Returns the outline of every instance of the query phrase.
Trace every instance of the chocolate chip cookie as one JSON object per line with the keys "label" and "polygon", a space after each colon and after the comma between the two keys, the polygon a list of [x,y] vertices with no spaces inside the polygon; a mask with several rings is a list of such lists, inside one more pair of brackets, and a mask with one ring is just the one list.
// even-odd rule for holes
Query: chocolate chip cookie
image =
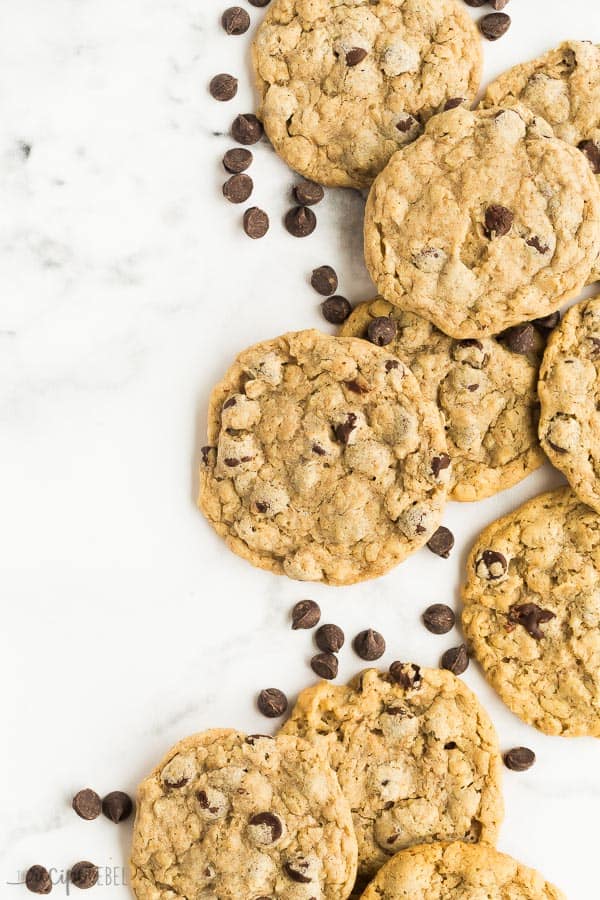
{"label": "chocolate chip cookie", "polygon": [[245,736],[234,731],[213,730],[187,738],[174,747],[140,786],[131,857],[131,883],[138,900],[163,898],[205,900],[239,900],[243,898],[285,898],[291,900],[346,900],[356,873],[356,844],[350,811],[334,774],[315,749],[291,737]]}
{"label": "chocolate chip cookie", "polygon": [[515,484],[543,463],[544,457],[537,436],[539,405],[537,394],[538,371],[545,340],[533,324],[527,324],[498,337],[459,341],[450,338],[421,316],[399,309],[381,298],[359,304],[340,330],[340,335],[376,339],[383,324],[391,328],[386,350],[398,356],[413,372],[425,396],[439,406],[445,426],[448,450],[453,462],[453,475],[449,498],[461,501],[480,500]]}
{"label": "chocolate chip cookie", "polygon": [[484,671],[485,676],[511,710],[522,719],[549,734],[569,736],[586,735],[600,736],[600,517],[567,488],[540,495],[488,527],[478,538],[467,563],[467,580],[463,590],[463,628],[469,644]]}
{"label": "chocolate chip cookie", "polygon": [[460,107],[429,120],[423,136],[392,158],[371,189],[366,209],[365,248],[367,265],[381,295],[399,307],[421,314],[454,338],[483,338],[529,320],[548,315],[585,286],[600,248],[600,191],[586,157],[577,149],[554,137],[547,123],[523,107],[508,109],[495,108],[472,111]]}
{"label": "chocolate chip cookie", "polygon": [[411,371],[395,356],[360,339],[331,337],[312,330],[285,335],[243,351],[213,392],[209,406],[208,446],[203,449],[199,505],[214,528],[235,552],[261,568],[299,580],[346,584],[381,575],[425,544],[440,522],[452,471],[441,420],[434,403],[424,398]]}
{"label": "chocolate chip cookie", "polygon": [[539,429],[541,443],[553,464],[565,474],[572,488],[581,500],[600,513],[600,295],[570,308],[553,336],[545,353],[540,376],[539,391],[541,406]]}
{"label": "chocolate chip cookie", "polygon": [[503,814],[501,788],[501,759],[494,727],[474,695],[459,678],[444,670],[422,669],[414,664],[393,663],[388,674],[367,669],[346,687],[322,683],[303,691],[282,732],[305,738],[326,752],[352,809],[359,850],[359,878],[372,877],[391,855],[411,845],[438,840],[495,841]]}
{"label": "chocolate chip cookie", "polygon": [[[520,101],[538,115],[542,116],[552,127],[557,137],[578,148],[587,159],[593,172],[600,182],[600,46],[586,41],[568,41],[533,61],[517,65],[502,75],[489,86],[482,102],[484,106],[509,106]],[[590,281],[600,279],[600,257],[596,261]]]}
{"label": "chocolate chip cookie", "polygon": [[495,898],[499,900],[566,900],[564,894],[544,879],[540,873],[520,863],[511,857],[485,845],[473,845],[458,842],[418,846],[398,854],[381,870],[362,896],[362,900],[480,900]]}
{"label": "chocolate chip cookie", "polygon": [[314,181],[331,186],[368,187],[394,152],[419,136],[426,120],[449,104],[470,103],[479,88],[482,63],[481,39],[473,22],[459,0],[310,0],[274,0],[260,26],[252,52],[260,105],[259,112],[267,134],[277,153],[295,170]]}

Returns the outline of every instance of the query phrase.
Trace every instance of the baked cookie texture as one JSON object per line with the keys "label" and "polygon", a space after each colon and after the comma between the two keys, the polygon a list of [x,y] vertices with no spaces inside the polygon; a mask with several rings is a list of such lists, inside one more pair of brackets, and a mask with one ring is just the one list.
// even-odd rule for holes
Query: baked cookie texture
{"label": "baked cookie texture", "polygon": [[259,97],[259,115],[276,152],[294,169],[312,180],[331,186],[368,187],[396,150],[420,135],[424,122],[450,100],[470,102],[476,95],[480,81],[482,65],[481,39],[476,27],[458,0],[299,0],[273,0],[253,45],[253,61]]}
{"label": "baked cookie texture", "polygon": [[213,730],[190,737],[177,744],[140,786],[131,857],[131,883],[138,900],[239,900],[244,897],[264,897],[294,900],[344,900],[349,895],[356,873],[356,844],[350,811],[334,774],[315,749],[291,737],[246,736],[230,730]]}
{"label": "baked cookie texture", "polygon": [[534,345],[528,354],[513,352],[497,338],[461,341],[450,338],[421,316],[395,307],[381,298],[358,305],[339,331],[341,335],[367,338],[369,325],[377,318],[390,317],[396,325],[395,336],[385,349],[398,356],[413,372],[425,397],[438,405],[445,427],[448,451],[454,465],[449,500],[472,501],[488,497],[517,483],[544,462],[545,457],[538,440],[539,401],[537,395],[538,372],[545,341],[537,332],[533,332]]}
{"label": "baked cookie texture", "polygon": [[[552,127],[557,137],[580,149],[587,158],[594,173],[600,182],[600,46],[586,41],[566,41],[556,48],[529,62],[517,65],[503,74],[489,85],[482,102],[484,106],[510,106],[519,101],[544,118]],[[591,280],[600,280],[600,257],[595,264]]]}
{"label": "baked cookie texture", "polygon": [[360,339],[331,337],[313,330],[293,333],[257,345],[241,353],[211,396],[208,421],[208,444],[203,451],[199,505],[212,525],[234,551],[260,568],[301,580],[348,584],[383,574],[427,541],[441,521],[451,470],[442,423],[434,403],[424,398],[412,373],[393,355]]}
{"label": "baked cookie texture", "polygon": [[422,315],[447,334],[457,338],[480,338],[498,333],[511,326],[552,313],[582,289],[588,279],[600,245],[600,191],[588,162],[582,152],[553,137],[547,122],[522,107],[511,109],[494,108],[472,111],[458,107],[429,120],[422,137],[395,155],[374,183],[367,202],[365,224],[365,250],[367,266],[380,294],[395,305]]}
{"label": "baked cookie texture", "polygon": [[573,490],[581,500],[600,513],[600,295],[569,308],[560,325],[552,336],[545,354],[540,374],[539,391],[541,406],[539,432],[542,445],[553,464],[565,474]]}
{"label": "baked cookie texture", "polygon": [[303,738],[325,751],[352,809],[359,850],[359,879],[371,878],[391,855],[414,844],[447,839],[495,842],[503,815],[501,787],[501,759],[494,727],[473,693],[459,679],[446,670],[422,669],[415,665],[395,663],[391,668],[394,675],[368,669],[346,686],[321,683],[302,692],[293,711],[281,732]]}
{"label": "baked cookie texture", "polygon": [[514,714],[548,734],[568,736],[600,736],[600,516],[579,500],[569,487],[540,495],[488,527],[478,539],[468,559],[462,619],[465,635],[489,682]]}
{"label": "baked cookie texture", "polygon": [[565,894],[545,880],[541,874],[489,846],[457,842],[433,844],[415,847],[398,854],[384,866],[362,896],[362,900],[566,900]]}

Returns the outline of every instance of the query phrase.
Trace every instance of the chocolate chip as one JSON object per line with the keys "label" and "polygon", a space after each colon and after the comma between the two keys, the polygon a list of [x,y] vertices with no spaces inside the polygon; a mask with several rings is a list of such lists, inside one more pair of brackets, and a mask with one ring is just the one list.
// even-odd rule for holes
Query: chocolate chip
{"label": "chocolate chip", "polygon": [[526,323],[509,328],[497,337],[510,351],[517,354],[526,355],[535,350],[536,342],[536,331],[533,323]]}
{"label": "chocolate chip", "polygon": [[354,393],[361,395],[368,393],[370,389],[369,385],[363,381],[359,381],[356,379],[352,379],[344,382],[344,383],[349,390]]}
{"label": "chocolate chip", "polygon": [[321,612],[319,605],[315,601],[309,600],[302,600],[295,604],[292,611],[292,630],[305,629],[310,629],[316,626],[320,620]]}
{"label": "chocolate chip", "polygon": [[539,237],[534,235],[526,240],[526,245],[534,248],[538,253],[543,254],[547,253],[549,250],[549,246],[543,243]]}
{"label": "chocolate chip", "polygon": [[587,159],[591,167],[594,174],[600,174],[600,144],[592,140],[584,140],[578,144],[578,148],[584,155]]}
{"label": "chocolate chip", "polygon": [[366,49],[359,47],[355,47],[346,52],[346,64],[350,67],[354,67],[365,59],[368,54]]}
{"label": "chocolate chip", "polygon": [[407,133],[418,124],[417,119],[413,116],[407,113],[403,118],[399,119],[396,125],[397,130],[404,134]]}
{"label": "chocolate chip", "polygon": [[114,823],[118,823],[127,819],[131,814],[133,808],[133,804],[129,795],[122,791],[112,791],[103,798],[102,805],[103,814]]}
{"label": "chocolate chip", "polygon": [[322,652],[312,657],[310,664],[313,671],[321,678],[329,680],[334,679],[338,673],[338,659],[333,653],[327,652]]}
{"label": "chocolate chip", "polygon": [[434,634],[439,635],[448,633],[455,626],[455,614],[451,608],[444,604],[433,604],[426,609],[423,615],[423,622],[428,631]]}
{"label": "chocolate chip", "polygon": [[387,360],[385,364],[385,368],[386,372],[390,372],[391,371],[399,368],[399,361],[397,360]]}
{"label": "chocolate chip", "polygon": [[431,469],[433,474],[435,478],[438,478],[441,472],[449,467],[451,461],[449,455],[445,453],[442,453],[437,456],[433,457],[431,464]]}
{"label": "chocolate chip", "polygon": [[378,659],[385,653],[386,643],[382,635],[378,632],[372,629],[366,629],[355,636],[353,643],[354,650],[359,657],[364,660],[371,661]]}
{"label": "chocolate chip", "polygon": [[314,443],[312,447],[312,452],[318,455],[322,456],[327,455],[327,451],[322,447],[318,444]]}
{"label": "chocolate chip", "polygon": [[441,664],[442,668],[448,670],[457,676],[465,672],[469,664],[469,659],[466,646],[464,643],[448,650],[442,655]]}
{"label": "chocolate chip", "polygon": [[393,681],[406,690],[419,687],[421,683],[420,665],[404,663],[400,661],[394,661],[389,668],[389,673]]}
{"label": "chocolate chip", "polygon": [[310,282],[317,293],[327,297],[335,292],[338,286],[338,278],[334,269],[328,265],[324,265],[312,270]]}
{"label": "chocolate chip", "polygon": [[224,29],[228,35],[240,35],[245,33],[248,29],[250,25],[250,18],[247,12],[239,6],[235,6],[227,9],[222,15],[221,22]]}
{"label": "chocolate chip", "polygon": [[245,211],[243,219],[243,226],[246,233],[251,239],[258,239],[265,236],[269,229],[269,218],[266,212],[257,207],[251,207]]}
{"label": "chocolate chip", "polygon": [[216,448],[206,445],[201,448],[202,464],[206,466],[209,462],[211,449],[212,451]]}
{"label": "chocolate chip", "polygon": [[240,465],[240,460],[236,458],[225,458],[224,460],[224,464],[228,467],[232,468],[236,467]]}
{"label": "chocolate chip", "polygon": [[383,316],[374,318],[370,323],[367,330],[367,336],[370,341],[378,346],[386,346],[396,337],[397,329],[396,321],[390,317]]}
{"label": "chocolate chip", "polygon": [[545,636],[539,625],[549,622],[557,616],[549,610],[545,610],[533,602],[528,602],[523,604],[513,604],[509,609],[508,620],[511,625],[518,624],[525,628],[528,634],[536,640],[540,640]]}
{"label": "chocolate chip", "polygon": [[310,883],[312,879],[307,874],[309,863],[303,859],[299,859],[293,862],[286,862],[283,867],[284,871],[291,880],[297,883],[301,883],[306,884]]}
{"label": "chocolate chip", "polygon": [[87,861],[79,861],[71,869],[69,875],[71,883],[79,889],[88,889],[92,887],[97,883],[99,874],[98,867],[91,862]]}
{"label": "chocolate chip", "polygon": [[483,17],[479,22],[479,27],[484,37],[490,41],[496,41],[507,32],[511,24],[511,20],[510,16],[504,13],[492,13]]}
{"label": "chocolate chip", "polygon": [[276,718],[283,715],[286,711],[288,707],[288,702],[287,698],[283,692],[274,688],[269,688],[261,691],[258,697],[257,703],[259,711],[268,718]]}
{"label": "chocolate chip", "polygon": [[475,566],[476,574],[480,577],[491,581],[500,579],[506,574],[508,566],[506,558],[503,554],[487,548],[475,562]]}
{"label": "chocolate chip", "polygon": [[250,176],[243,174],[234,174],[224,184],[222,189],[224,197],[232,203],[237,204],[244,202],[249,198],[253,190],[253,182]]}
{"label": "chocolate chip", "polygon": [[536,760],[536,756],[534,752],[528,748],[524,747],[517,747],[511,749],[504,754],[504,762],[507,768],[513,771],[522,772],[527,770],[532,767]]}
{"label": "chocolate chip", "polygon": [[309,206],[317,204],[324,198],[324,190],[322,186],[312,181],[305,181],[298,184],[294,187],[294,195],[298,203],[302,206]]}
{"label": "chocolate chip", "polygon": [[465,102],[465,98],[461,97],[454,97],[456,98],[451,98],[446,101],[444,105],[444,111],[448,111],[454,109],[458,107]]}
{"label": "chocolate chip", "polygon": [[254,144],[260,140],[263,134],[263,126],[254,114],[239,114],[232,123],[231,132],[234,139],[239,143],[245,145],[250,145]]}
{"label": "chocolate chip", "polygon": [[91,789],[82,789],[72,798],[72,807],[79,817],[85,820],[90,821],[96,819],[100,814],[102,807],[101,799],[97,793]]}
{"label": "chocolate chip", "polygon": [[474,8],[478,8],[483,6],[484,5],[489,1],[487,0],[465,0],[465,3],[469,6]]}
{"label": "chocolate chip", "polygon": [[335,426],[333,430],[336,438],[340,443],[347,445],[352,431],[356,428],[356,415],[353,413],[349,413],[345,422]]}
{"label": "chocolate chip", "polygon": [[309,207],[303,206],[299,206],[293,208],[288,211],[284,219],[285,227],[292,236],[301,238],[308,236],[314,232],[317,222],[315,214]]}
{"label": "chocolate chip", "polygon": [[561,315],[558,310],[550,315],[533,320],[533,324],[543,333],[551,332],[560,323]]}
{"label": "chocolate chip", "polygon": [[25,878],[25,884],[29,891],[39,894],[49,894],[52,889],[52,883],[50,875],[47,869],[40,865],[33,865],[27,870]]}
{"label": "chocolate chip", "polygon": [[244,171],[250,166],[253,161],[253,155],[251,151],[243,148],[233,148],[226,152],[223,158],[223,165],[226,170],[233,174],[238,174]]}
{"label": "chocolate chip", "polygon": [[427,543],[427,547],[435,554],[443,558],[448,558],[455,542],[452,532],[446,526],[440,526],[433,534]]}
{"label": "chocolate chip", "polygon": [[271,0],[248,0],[248,1],[252,6],[260,8],[267,6],[270,1]]}
{"label": "chocolate chip", "polygon": [[315,641],[318,648],[324,652],[337,653],[341,649],[344,644],[345,638],[343,630],[334,624],[323,624],[317,631],[315,635]]}
{"label": "chocolate chip", "polygon": [[496,204],[492,204],[486,209],[485,216],[485,235],[490,239],[497,237],[505,236],[511,229],[514,219],[514,215],[511,210],[503,206]]}
{"label": "chocolate chip", "polygon": [[213,98],[219,101],[230,101],[237,93],[238,85],[238,81],[233,75],[222,73],[213,77],[210,83],[209,88],[211,94]]}
{"label": "chocolate chip", "polygon": [[344,297],[337,295],[327,299],[322,303],[321,308],[324,318],[332,324],[341,324],[349,317],[352,311],[352,307],[348,300]]}
{"label": "chocolate chip", "polygon": [[265,843],[274,843],[282,836],[283,828],[281,821],[279,817],[269,812],[265,812],[256,814],[250,818],[249,823],[251,827],[259,828],[267,833],[268,837]]}

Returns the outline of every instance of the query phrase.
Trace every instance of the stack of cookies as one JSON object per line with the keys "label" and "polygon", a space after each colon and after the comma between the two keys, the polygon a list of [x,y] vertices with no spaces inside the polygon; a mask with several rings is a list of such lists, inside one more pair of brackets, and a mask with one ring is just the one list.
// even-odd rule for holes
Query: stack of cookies
{"label": "stack of cookies", "polygon": [[[478,30],[458,0],[273,0],[255,39],[253,57],[259,94],[259,117],[274,148],[293,169],[322,185],[370,188],[364,222],[365,258],[378,295],[356,307],[335,337],[311,330],[276,336],[242,352],[213,392],[201,468],[200,509],[232,550],[258,567],[296,579],[342,586],[383,575],[429,541],[439,527],[447,499],[471,503],[514,485],[548,459],[565,474],[570,486],[534,499],[481,533],[467,562],[463,624],[469,647],[500,696],[523,720],[552,735],[600,735],[600,296],[574,305],[560,321],[559,309],[600,276],[600,47],[574,40],[501,76],[472,110],[482,71]],[[216,730],[187,739],[176,747],[141,786],[132,857],[133,885],[140,900],[275,900],[341,900],[362,893],[365,900],[456,900],[468,897],[555,900],[563,895],[538,874],[493,849],[502,817],[501,762],[494,728],[477,699],[453,673],[395,662],[386,673],[368,669],[345,687],[324,682],[304,692],[277,738]]]}

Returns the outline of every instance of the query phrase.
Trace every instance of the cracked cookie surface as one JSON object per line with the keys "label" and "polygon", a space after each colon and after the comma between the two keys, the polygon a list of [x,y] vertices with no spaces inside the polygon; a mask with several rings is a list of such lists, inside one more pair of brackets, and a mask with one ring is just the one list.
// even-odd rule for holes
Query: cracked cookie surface
{"label": "cracked cookie surface", "polygon": [[540,374],[539,391],[541,410],[539,429],[541,443],[552,463],[565,474],[572,488],[581,500],[600,513],[600,295],[570,308],[551,338],[544,357]]}
{"label": "cracked cookie surface", "polygon": [[537,391],[538,372],[544,341],[531,325],[526,335],[530,345],[528,352],[513,352],[497,338],[461,341],[450,338],[421,316],[399,309],[381,298],[359,304],[341,328],[340,335],[367,338],[369,325],[380,317],[391,318],[395,324],[395,335],[385,349],[398,356],[413,372],[425,396],[437,404],[444,421],[449,452],[454,470],[448,499],[467,501],[482,499],[515,484],[542,464],[545,458],[537,437],[539,406]]}
{"label": "cracked cookie surface", "polygon": [[346,584],[381,575],[426,543],[441,521],[451,469],[440,415],[432,402],[424,398],[411,371],[394,356],[359,339],[331,337],[312,330],[293,333],[257,345],[241,353],[211,396],[208,425],[208,445],[203,451],[199,505],[212,525],[234,551],[260,568],[301,580]]}
{"label": "cracked cookie surface", "polygon": [[185,739],[175,746],[140,786],[131,857],[132,886],[138,900],[169,900],[191,898],[202,900],[239,900],[243,897],[284,898],[288,900],[345,900],[352,886],[356,870],[356,844],[350,811],[334,774],[315,749],[291,737],[246,736],[230,730],[212,730]]}
{"label": "cracked cookie surface", "polygon": [[514,109],[452,110],[430,119],[422,137],[394,156],[370,189],[365,218],[365,250],[367,266],[380,294],[395,305],[425,316],[444,332],[456,338],[479,338],[498,333],[511,326],[552,313],[584,287],[600,246],[600,192],[588,162],[580,151],[553,137],[549,125],[521,106]]}
{"label": "cracked cookie surface", "polygon": [[565,894],[544,879],[540,873],[487,845],[472,845],[458,842],[450,844],[437,844],[415,847],[397,854],[381,871],[362,896],[362,900],[562,900]]}
{"label": "cracked cookie surface", "polygon": [[[556,136],[581,150],[587,158],[594,173],[600,183],[600,46],[586,41],[566,41],[556,48],[529,62],[520,64],[507,71],[489,85],[482,102],[484,106],[510,106],[519,101],[546,120],[552,127]],[[600,258],[597,258],[590,280],[600,280]]]}
{"label": "cracked cookie surface", "polygon": [[549,734],[572,736],[585,735],[600,736],[600,516],[579,500],[569,487],[540,495],[488,527],[478,539],[468,559],[462,619],[465,635],[487,678],[509,708],[524,721]]}
{"label": "cracked cookie surface", "polygon": [[472,101],[479,87],[482,64],[481,39],[473,22],[457,0],[330,0],[273,0],[259,29],[253,48],[253,61],[260,103],[259,113],[274,149],[295,170],[314,181],[333,186],[368,187],[395,151],[419,135],[426,120],[450,101]]}
{"label": "cracked cookie surface", "polygon": [[396,663],[390,668],[394,675],[367,669],[346,687],[322,683],[303,691],[283,731],[306,739],[325,751],[352,809],[359,850],[359,878],[370,878],[395,852],[414,844],[437,840],[460,839],[495,841],[503,813],[501,789],[501,761],[494,727],[475,696],[462,681],[446,670],[420,669],[417,665]]}

